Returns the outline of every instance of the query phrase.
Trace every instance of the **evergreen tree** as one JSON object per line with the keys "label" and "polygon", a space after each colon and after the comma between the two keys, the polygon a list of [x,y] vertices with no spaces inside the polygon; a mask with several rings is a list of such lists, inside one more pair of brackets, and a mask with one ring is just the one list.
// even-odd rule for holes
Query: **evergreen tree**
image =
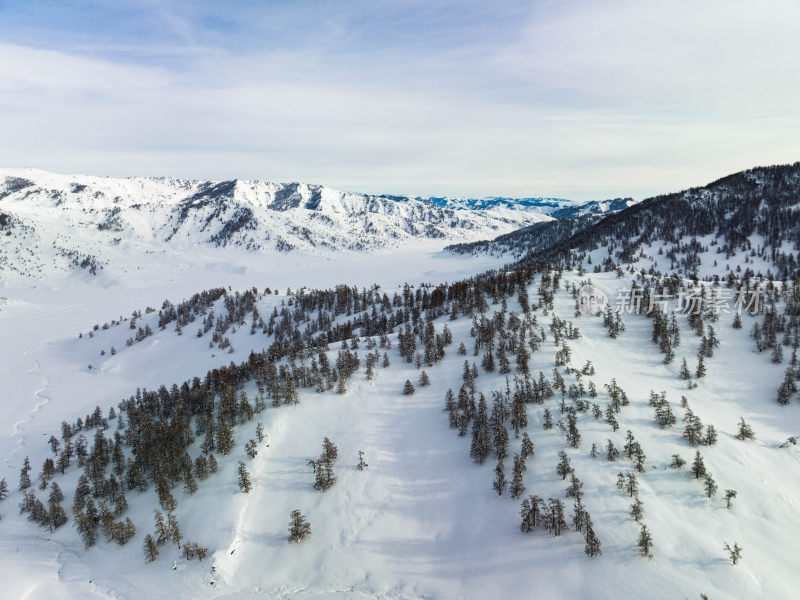
{"label": "evergreen tree", "polygon": [[331,462],[335,461],[338,457],[338,449],[334,443],[327,437],[323,438],[322,446],[323,450],[321,456],[321,460],[327,462]]}
{"label": "evergreen tree", "polygon": [[[431,384],[430,379],[425,370],[422,370],[420,377],[419,384],[421,386],[427,386]],[[404,392],[405,394],[405,389]]]}
{"label": "evergreen tree", "polygon": [[509,492],[512,498],[516,499],[522,495],[525,491],[525,487],[523,481],[524,473],[526,470],[525,459],[520,455],[515,455],[514,458],[512,482],[509,487]]}
{"label": "evergreen tree", "polygon": [[240,490],[248,494],[251,488],[251,484],[248,473],[243,462],[239,461],[238,470],[238,483]]}
{"label": "evergreen tree", "polygon": [[30,461],[27,455],[24,460],[23,466],[20,472],[19,487],[19,491],[25,491],[31,486],[31,482],[29,474],[31,469]]}
{"label": "evergreen tree", "polygon": [[3,479],[0,479],[0,501],[4,500],[7,497],[9,490],[8,486],[4,477]]}
{"label": "evergreen tree", "polygon": [[699,354],[698,363],[696,370],[695,375],[698,379],[704,377],[707,371],[706,368],[703,354]]}
{"label": "evergreen tree", "polygon": [[637,496],[634,501],[631,505],[629,511],[631,516],[635,521],[640,522],[644,514],[644,506],[640,499]]}
{"label": "evergreen tree", "polygon": [[619,456],[619,451],[614,445],[611,439],[608,439],[606,449],[607,460],[611,462],[615,461]]}
{"label": "evergreen tree", "polygon": [[549,409],[545,409],[544,412],[543,428],[546,430],[552,429],[553,425],[552,416]]}
{"label": "evergreen tree", "polygon": [[716,494],[718,488],[715,482],[710,473],[706,473],[704,477],[704,481],[705,495],[709,498]]}
{"label": "evergreen tree", "polygon": [[559,451],[559,463],[556,469],[557,474],[561,476],[563,481],[567,476],[573,472],[570,462],[569,458],[564,451]]}
{"label": "evergreen tree", "polygon": [[726,508],[730,509],[733,503],[733,501],[737,495],[737,491],[730,489],[726,489],[724,498],[726,502]]}
{"label": "evergreen tree", "polygon": [[521,449],[521,455],[524,462],[529,457],[534,456],[534,446],[532,442],[529,437],[527,432],[523,432],[522,438]]}
{"label": "evergreen tree", "polygon": [[184,474],[184,492],[190,495],[194,494],[198,488],[196,481],[192,473],[191,469],[187,469]]}
{"label": "evergreen tree", "polygon": [[750,440],[755,439],[755,434],[751,427],[747,424],[743,418],[741,418],[738,427],[738,431],[735,437],[740,440]]}
{"label": "evergreen tree", "polygon": [[409,381],[411,380],[406,380],[406,381],[403,388],[403,395],[411,395],[413,394],[415,390],[413,384]]}
{"label": "evergreen tree", "polygon": [[538,496],[532,495],[528,498],[524,499],[521,505],[520,513],[521,519],[520,530],[525,533],[529,533],[537,526],[541,524],[541,509],[542,499]]}
{"label": "evergreen tree", "polygon": [[144,539],[144,549],[145,559],[147,563],[155,561],[159,553],[159,549],[152,536],[148,532]]}
{"label": "evergreen tree", "polygon": [[487,405],[484,397],[481,393],[472,431],[472,439],[470,455],[476,463],[482,464],[488,456],[491,450],[491,444],[489,424],[487,413]]}
{"label": "evergreen tree", "polygon": [[652,559],[653,557],[651,550],[652,546],[652,537],[646,525],[642,525],[639,537],[637,541],[637,545],[640,553],[644,558]]}
{"label": "evergreen tree", "polygon": [[217,439],[216,447],[222,455],[226,455],[230,453],[234,446],[234,440],[232,428],[230,426],[224,419],[219,419],[216,425]]}
{"label": "evergreen tree", "polygon": [[368,465],[364,460],[364,452],[360,450],[358,452],[358,462],[357,467],[358,469],[363,471],[364,469],[368,467]]}
{"label": "evergreen tree", "polygon": [[257,445],[256,441],[251,439],[246,443],[245,448],[246,454],[250,457],[248,458],[254,459],[258,452],[257,449]]}
{"label": "evergreen tree", "polygon": [[520,430],[526,428],[528,425],[528,419],[525,404],[521,395],[517,393],[514,396],[511,412],[511,425],[517,439],[519,436]]}
{"label": "evergreen tree", "polygon": [[698,451],[696,451],[696,455],[691,469],[692,474],[693,474],[697,480],[706,475],[706,469],[702,457]]}
{"label": "evergreen tree", "polygon": [[683,357],[681,365],[679,375],[681,379],[686,380],[691,380],[691,374],[688,367],[687,362],[685,357]]}
{"label": "evergreen tree", "polygon": [[293,510],[290,515],[289,530],[289,535],[288,539],[290,543],[300,542],[311,533],[311,527],[309,522],[305,518],[299,510]]}
{"label": "evergreen tree", "polygon": [[673,454],[672,457],[671,468],[677,469],[681,469],[686,463],[686,462],[681,456],[677,454]]}
{"label": "evergreen tree", "polygon": [[599,540],[596,536],[592,527],[589,525],[587,528],[585,539],[585,552],[588,556],[593,557],[597,556],[601,554],[601,544]]}
{"label": "evergreen tree", "polygon": [[726,541],[724,549],[728,553],[729,559],[733,565],[736,565],[739,561],[741,559],[742,549],[738,544],[739,543],[735,543],[732,549]]}
{"label": "evergreen tree", "polygon": [[502,495],[507,486],[507,482],[505,477],[504,470],[503,459],[499,457],[497,464],[495,468],[495,478],[492,485],[493,489],[497,492],[498,495]]}
{"label": "evergreen tree", "polygon": [[169,531],[161,512],[156,509],[154,512],[154,518],[156,541],[158,546],[164,545],[169,539]]}
{"label": "evergreen tree", "polygon": [[51,493],[51,498],[49,504],[49,509],[47,519],[51,532],[65,524],[67,521],[67,516],[59,501],[54,501]]}

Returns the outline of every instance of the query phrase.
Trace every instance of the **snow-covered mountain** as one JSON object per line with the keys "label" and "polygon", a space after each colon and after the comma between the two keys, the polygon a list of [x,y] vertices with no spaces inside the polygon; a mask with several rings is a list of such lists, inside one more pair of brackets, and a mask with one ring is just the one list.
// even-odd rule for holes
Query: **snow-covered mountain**
{"label": "snow-covered mountain", "polygon": [[800,274],[800,162],[794,164],[755,168],[725,177],[704,186],[655,197],[631,205],[627,199],[612,201],[611,206],[627,206],[610,214],[600,212],[563,220],[564,214],[553,213],[562,220],[533,225],[488,241],[455,245],[448,248],[455,253],[507,255],[511,259],[576,266],[581,264],[586,270],[609,269],[622,265],[653,272],[675,272],[680,274],[703,276],[724,275],[736,272],[791,277]]}
{"label": "snow-covered mountain", "polygon": [[[1,371],[13,373],[0,412],[7,429],[0,437],[8,496],[0,505],[0,570],[6,598],[297,598],[474,599],[539,597],[557,599],[790,598],[798,583],[798,447],[797,393],[776,403],[776,388],[799,377],[788,357],[797,332],[798,285],[783,290],[765,282],[765,314],[716,314],[727,285],[708,283],[698,314],[587,316],[576,310],[581,273],[520,267],[449,284],[285,291],[259,287],[237,292],[216,288],[117,318],[118,312],[96,311],[96,291],[76,304],[57,294],[40,295],[41,306],[20,306],[0,320]],[[613,300],[616,290],[644,290],[671,304],[700,287],[681,278],[601,273],[590,280]],[[289,515],[297,509],[310,524],[310,534],[296,544],[289,541]],[[778,327],[783,321],[787,333],[754,340],[747,332]],[[139,291],[109,290],[120,307]],[[84,320],[79,329],[64,326],[79,312]],[[725,546],[740,550],[735,565]],[[769,356],[785,352],[784,365]]]}
{"label": "snow-covered mountain", "polygon": [[626,209],[637,202],[633,198],[627,197],[596,201],[591,201],[571,206],[564,206],[548,214],[557,219],[567,219],[594,214],[603,215],[611,214]]}
{"label": "snow-covered mountain", "polygon": [[313,252],[372,250],[399,246],[421,239],[463,242],[485,238],[551,219],[547,213],[553,206],[527,205],[515,206],[513,202],[488,203],[483,206],[436,202],[416,198],[348,193],[317,185],[239,180],[213,181],[142,177],[118,178],[55,174],[33,169],[0,169],[0,249],[0,274],[41,277],[53,272],[82,267],[94,273],[115,260],[116,254],[170,253],[201,248],[225,248],[252,251],[302,251]]}
{"label": "snow-covered mountain", "polygon": [[527,197],[523,198],[498,197],[468,198],[430,197],[424,199],[440,207],[465,210],[487,210],[499,208],[505,208],[511,210],[533,211],[554,216],[555,211],[576,209],[589,204],[561,198]]}

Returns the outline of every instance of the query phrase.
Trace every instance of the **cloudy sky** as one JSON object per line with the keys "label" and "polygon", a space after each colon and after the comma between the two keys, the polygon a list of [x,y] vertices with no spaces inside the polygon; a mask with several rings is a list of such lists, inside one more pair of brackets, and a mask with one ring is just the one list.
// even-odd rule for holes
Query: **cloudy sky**
{"label": "cloudy sky", "polygon": [[33,166],[55,171],[115,175],[167,175],[215,179],[236,177],[320,183],[347,190],[397,194],[550,196],[590,199],[631,195],[638,198],[700,184],[747,167],[800,160],[800,1],[746,2],[736,0],[457,2],[451,0],[203,2],[109,0],[101,2],[7,0],[0,3],[0,166]]}

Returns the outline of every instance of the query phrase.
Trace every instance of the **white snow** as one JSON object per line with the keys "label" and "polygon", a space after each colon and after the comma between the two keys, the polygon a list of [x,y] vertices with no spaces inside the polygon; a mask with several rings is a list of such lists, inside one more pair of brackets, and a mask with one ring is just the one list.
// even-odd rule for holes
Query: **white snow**
{"label": "white snow", "polygon": [[[139,255],[129,258],[119,278],[90,277],[0,289],[0,372],[4,373],[0,411],[2,472],[13,492],[0,506],[0,577],[7,598],[536,598],[725,598],[791,598],[800,581],[796,557],[800,551],[800,450],[777,446],[800,431],[798,405],[777,406],[774,393],[785,368],[753,350],[748,316],[741,331],[732,329],[727,315],[715,327],[722,343],[708,363],[708,376],[691,392],[676,375],[683,355],[693,368],[698,342],[681,317],[681,343],[668,367],[650,340],[650,322],[641,316],[625,316],[626,330],[617,341],[609,338],[600,320],[574,317],[573,299],[564,291],[558,292],[555,312],[581,328],[582,338],[569,342],[575,367],[593,361],[600,406],[606,406],[603,385],[615,377],[632,401],[619,417],[619,432],[586,413],[580,415],[581,448],[568,450],[558,429],[542,429],[542,409],[548,406],[558,420],[558,398],[527,406],[535,452],[524,478],[528,493],[564,499],[568,515],[572,505],[555,470],[558,451],[565,449],[584,485],[585,500],[604,554],[591,560],[584,553],[582,536],[570,530],[559,538],[519,532],[519,503],[491,490],[494,460],[478,467],[469,458],[469,436],[459,439],[442,411],[445,389],[460,386],[463,359],[455,350],[463,340],[471,363],[470,319],[446,322],[456,338],[442,363],[428,370],[433,384],[405,397],[400,392],[405,379],[418,380],[418,370],[399,359],[394,341],[389,369],[377,368],[374,382],[365,381],[363,369],[351,379],[345,396],[303,390],[300,405],[268,408],[252,422],[236,429],[236,452],[220,459],[220,469],[190,497],[175,489],[183,536],[210,548],[207,560],[188,564],[174,547],[166,548],[154,564],[144,564],[141,539],[152,527],[153,489],[127,497],[138,534],[124,547],[102,542],[85,552],[71,521],[51,535],[18,515],[17,478],[24,456],[30,455],[34,476],[49,451],[45,441],[59,426],[100,406],[105,411],[139,387],[151,388],[203,375],[211,367],[240,361],[269,343],[263,335],[250,336],[246,326],[230,336],[235,353],[222,353],[188,332],[180,337],[170,328],[128,348],[123,345],[130,332],[126,323],[78,340],[78,333],[169,299],[176,302],[199,290],[217,286],[279,288],[281,294],[262,299],[261,312],[285,299],[286,288],[380,284],[389,294],[405,281],[453,281],[498,265],[497,259],[439,255],[442,241],[424,247],[371,254],[343,253],[333,256],[208,252],[155,255],[138,270]],[[640,558],[634,545],[639,529],[627,513],[630,500],[615,487],[616,473],[633,469],[624,457],[613,463],[588,456],[593,441],[602,447],[610,437],[621,450],[626,429],[631,429],[647,454],[647,472],[639,476],[646,523],[654,536],[653,560]],[[693,411],[720,432],[717,445],[699,449],[721,492],[708,500],[688,471],[667,468],[674,452],[691,462],[694,452],[682,439],[680,397],[685,394]],[[337,483],[325,493],[314,490],[306,459],[317,456],[324,435],[338,445]],[[235,467],[259,420],[269,434],[254,460],[245,459],[254,485],[249,495],[238,492]],[[662,431],[647,404],[650,390],[665,391],[679,424]],[[313,534],[299,545],[286,543],[289,512],[298,507],[310,520]],[[530,360],[531,371],[551,376],[555,351],[550,337]],[[505,386],[505,377],[481,372],[477,387],[487,395]],[[603,274],[590,277],[604,289],[630,288],[630,281]],[[740,415],[753,427],[758,439],[744,442],[733,438]],[[724,541],[744,547],[742,563],[732,567],[722,550]],[[59,480],[69,502],[79,472],[74,466]],[[720,497],[726,487],[739,491],[730,511]],[[368,470],[356,470],[357,450],[365,451]],[[547,328],[550,318],[537,311],[540,326]]]}

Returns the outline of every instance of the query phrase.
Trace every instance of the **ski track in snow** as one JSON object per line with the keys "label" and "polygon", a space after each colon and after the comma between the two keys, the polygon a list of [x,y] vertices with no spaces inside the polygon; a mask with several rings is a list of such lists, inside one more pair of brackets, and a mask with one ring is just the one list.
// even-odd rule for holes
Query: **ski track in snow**
{"label": "ski track in snow", "polygon": [[[30,356],[47,343],[34,345],[22,354],[23,358],[34,362],[34,366],[23,373],[42,378],[42,385],[33,394],[35,399],[35,403],[29,414],[23,419],[15,423],[13,430],[13,436],[17,438],[17,443],[16,447],[6,459],[6,463],[9,468],[14,466],[14,459],[16,455],[22,452],[26,445],[26,427],[35,417],[38,412],[52,400],[51,396],[44,393],[50,386],[50,378],[39,373],[41,366],[40,361],[36,358]],[[13,370],[9,369],[12,377],[14,376]]]}

